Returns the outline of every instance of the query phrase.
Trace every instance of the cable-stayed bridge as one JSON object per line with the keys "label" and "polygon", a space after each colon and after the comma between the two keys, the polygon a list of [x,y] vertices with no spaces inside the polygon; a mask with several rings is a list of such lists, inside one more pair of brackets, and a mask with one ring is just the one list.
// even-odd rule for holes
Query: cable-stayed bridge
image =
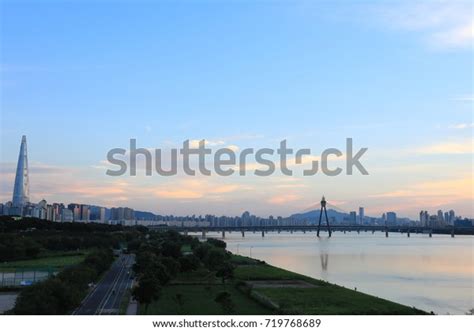
{"label": "cable-stayed bridge", "polygon": [[327,232],[330,238],[333,232],[339,232],[346,233],[355,232],[359,234],[362,232],[368,232],[374,234],[377,232],[381,232],[385,233],[385,237],[389,237],[389,232],[405,233],[409,238],[411,233],[422,234],[427,234],[430,238],[434,234],[450,234],[452,238],[457,234],[473,235],[474,231],[473,227],[465,228],[461,228],[450,225],[441,227],[431,228],[422,226],[400,225],[373,225],[351,224],[330,224],[327,214],[327,209],[335,211],[339,213],[349,215],[346,211],[339,207],[327,202],[323,196],[320,203],[312,205],[303,211],[302,214],[315,212],[313,217],[319,219],[318,224],[263,224],[241,225],[218,225],[206,226],[202,225],[186,226],[165,226],[161,225],[157,226],[148,226],[152,230],[174,230],[185,234],[196,233],[201,233],[201,237],[205,238],[207,233],[211,232],[219,232],[224,239],[227,233],[240,232],[243,238],[246,233],[261,233],[262,238],[267,233],[275,232],[277,233],[286,232],[290,234],[300,232],[305,233],[315,231],[318,238],[320,232]]}

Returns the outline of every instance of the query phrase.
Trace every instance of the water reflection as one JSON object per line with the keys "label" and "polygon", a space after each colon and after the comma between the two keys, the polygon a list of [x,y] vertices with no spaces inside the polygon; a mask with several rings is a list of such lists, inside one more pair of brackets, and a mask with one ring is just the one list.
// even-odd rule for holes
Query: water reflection
{"label": "water reflection", "polygon": [[268,232],[263,239],[259,234],[246,233],[245,239],[238,233],[229,234],[226,239],[229,250],[236,252],[238,244],[240,253],[247,256],[251,249],[253,258],[264,260],[271,264],[313,277],[335,283],[364,292],[430,311],[442,314],[449,313],[462,314],[474,307],[473,297],[474,289],[473,237],[434,236],[430,238],[422,234],[414,234],[410,237],[395,234],[386,239],[383,233],[335,233],[332,238],[323,237],[317,238],[314,233],[283,233],[279,234]]}
{"label": "water reflection", "polygon": [[321,267],[323,271],[327,271],[328,265],[328,259],[329,255],[326,253],[321,253],[320,256],[321,263]]}

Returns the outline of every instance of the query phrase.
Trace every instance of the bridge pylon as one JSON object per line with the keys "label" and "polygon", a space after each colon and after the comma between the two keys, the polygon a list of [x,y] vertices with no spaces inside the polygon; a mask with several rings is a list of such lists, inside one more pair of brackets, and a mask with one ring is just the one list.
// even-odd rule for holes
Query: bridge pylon
{"label": "bridge pylon", "polygon": [[329,237],[331,237],[331,230],[327,214],[326,203],[325,197],[323,195],[321,202],[321,206],[319,220],[317,231],[317,237],[319,237],[319,234],[321,226],[321,222],[323,214],[323,210],[326,219],[326,223],[328,231]]}

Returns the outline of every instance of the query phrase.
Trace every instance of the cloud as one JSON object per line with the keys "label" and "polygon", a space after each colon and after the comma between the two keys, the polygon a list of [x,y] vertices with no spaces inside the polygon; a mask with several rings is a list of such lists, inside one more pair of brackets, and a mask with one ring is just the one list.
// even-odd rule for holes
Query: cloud
{"label": "cloud", "polygon": [[431,145],[419,148],[415,150],[415,152],[423,154],[471,154],[474,152],[473,148],[474,144],[474,139],[470,138],[463,141],[449,142],[444,142]]}
{"label": "cloud", "polygon": [[473,180],[472,176],[464,176],[464,177],[452,179],[424,182],[414,184],[402,189],[377,194],[369,195],[370,198],[404,198],[413,199],[413,202],[417,203],[423,200],[423,205],[427,206],[431,205],[446,204],[452,201],[463,200],[463,199],[470,200],[474,199],[472,190],[473,184]]}
{"label": "cloud", "polygon": [[274,196],[267,200],[268,203],[273,204],[277,204],[277,205],[281,204],[285,204],[296,201],[301,199],[301,197],[299,195],[295,194],[280,194],[282,195],[278,195]]}
{"label": "cloud", "polygon": [[[221,146],[225,144],[225,141],[223,140],[209,140],[205,139],[205,147],[207,148],[212,147]],[[200,140],[199,140],[193,139],[195,140],[190,140],[189,143],[190,148],[199,148],[199,144]]]}
{"label": "cloud", "polygon": [[473,6],[470,2],[452,1],[442,1],[428,2],[409,2],[394,4],[377,6],[376,11],[377,14],[384,24],[389,24],[392,28],[416,32],[420,33],[428,44],[436,48],[447,49],[472,48],[474,36],[474,21],[472,13]]}
{"label": "cloud", "polygon": [[474,21],[469,22],[461,26],[456,26],[452,28],[448,28],[446,31],[442,31],[433,33],[432,38],[432,42],[435,46],[440,45],[451,48],[468,47],[472,47],[473,36],[474,26]]}
{"label": "cloud", "polygon": [[420,209],[427,210],[433,212],[439,209],[445,210],[454,209],[458,215],[468,216],[472,217],[473,210],[473,195],[472,188],[474,184],[472,174],[467,174],[458,178],[441,180],[426,181],[408,185],[402,189],[395,190],[367,196],[366,202],[370,202],[370,211],[380,213],[391,210],[395,210],[400,215],[412,214],[415,219]]}
{"label": "cloud", "polygon": [[464,102],[473,102],[474,100],[474,96],[472,95],[464,94],[466,95],[460,95],[452,98],[453,101]]}
{"label": "cloud", "polygon": [[450,125],[449,128],[452,129],[459,129],[474,128],[474,123],[459,123],[461,124]]}
{"label": "cloud", "polygon": [[194,191],[188,190],[178,189],[175,189],[171,190],[162,190],[154,192],[157,197],[168,199],[198,199],[203,197],[204,196],[202,193]]}

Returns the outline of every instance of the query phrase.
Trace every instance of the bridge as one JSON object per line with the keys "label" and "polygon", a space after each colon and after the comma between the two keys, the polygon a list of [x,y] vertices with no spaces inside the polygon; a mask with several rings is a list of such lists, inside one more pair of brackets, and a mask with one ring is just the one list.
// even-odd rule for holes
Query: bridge
{"label": "bridge", "polygon": [[[318,225],[261,225],[235,226],[147,226],[152,230],[156,230],[171,229],[186,234],[190,232],[202,233],[202,238],[206,238],[206,233],[211,232],[221,233],[222,238],[225,238],[226,233],[240,232],[243,238],[246,232],[260,232],[263,238],[267,232],[287,232],[291,233],[296,232],[309,232],[316,231],[316,236],[319,237],[320,232],[327,232],[330,238],[333,232],[341,232],[345,233],[350,232],[370,232],[374,234],[376,232],[385,232],[385,237],[389,237],[389,232],[406,233],[409,238],[411,233],[424,233],[431,237],[433,233],[442,234],[450,234],[452,238],[457,234],[474,235],[474,227],[456,228],[452,225],[432,228],[419,226],[401,225],[392,226],[388,225],[358,225],[354,224],[348,225],[330,225],[326,207],[347,214],[346,212],[336,206],[329,204],[323,196],[320,202],[320,209]],[[317,210],[317,205],[312,205],[302,213]],[[325,218],[325,225],[320,223]]]}
{"label": "bridge", "polygon": [[[278,233],[285,232],[290,234],[297,233],[317,232],[319,225],[284,225],[264,226],[260,225],[248,226],[161,226],[163,225],[155,226],[151,225],[147,227],[154,231],[173,230],[184,234],[195,233],[200,233],[204,239],[207,233],[217,233],[221,235],[225,239],[226,233],[239,232],[243,238],[246,233],[260,233],[263,238],[265,234],[273,232]],[[331,232],[353,233],[369,232],[367,233],[383,232],[387,238],[390,233],[403,233],[410,237],[410,234],[425,234],[430,237],[434,234],[450,234],[453,238],[455,234],[464,235],[474,235],[474,228],[457,228],[450,226],[434,228],[430,228],[418,226],[393,226],[371,225],[331,225]],[[321,227],[320,232],[328,232],[328,227]]]}

